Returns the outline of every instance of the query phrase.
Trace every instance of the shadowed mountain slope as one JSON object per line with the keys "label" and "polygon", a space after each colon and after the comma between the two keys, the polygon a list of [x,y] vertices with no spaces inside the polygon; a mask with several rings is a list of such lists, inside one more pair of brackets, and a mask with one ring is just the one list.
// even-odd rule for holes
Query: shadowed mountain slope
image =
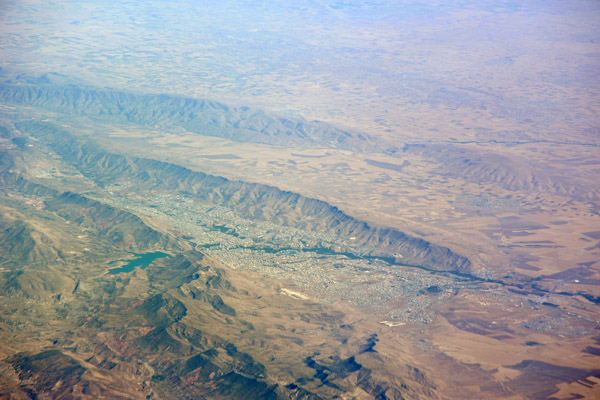
{"label": "shadowed mountain slope", "polygon": [[121,155],[107,152],[91,142],[82,142],[67,132],[60,130],[51,124],[34,122],[22,122],[15,125],[22,131],[43,141],[65,160],[73,165],[83,174],[101,185],[123,178],[131,180],[149,187],[155,185],[191,194],[209,202],[230,208],[241,217],[273,222],[280,225],[309,230],[318,230],[332,234],[338,237],[355,238],[355,243],[376,249],[375,255],[389,257],[401,254],[403,263],[423,266],[431,269],[464,272],[470,272],[471,263],[468,259],[455,253],[448,249],[408,235],[395,229],[371,226],[346,214],[337,208],[319,200],[313,199],[265,185],[231,180],[194,171],[170,163]]}
{"label": "shadowed mountain slope", "polygon": [[[340,129],[328,123],[278,115],[246,107],[234,107],[213,101],[166,95],[142,94],[92,86],[81,83],[73,84],[71,80],[59,74],[46,74],[40,77],[21,76],[12,81],[0,83],[0,99],[8,102],[38,107],[67,115],[85,116],[94,119],[121,121],[172,131],[184,130],[202,135],[224,138],[235,141],[286,146],[306,146],[334,148],[360,152],[377,152],[399,157],[403,153],[397,145],[389,143],[381,138],[358,132]],[[497,185],[511,191],[534,191],[569,196],[586,201],[597,201],[600,195],[597,189],[588,186],[585,179],[575,178],[553,166],[520,157],[473,149],[457,144],[410,144],[403,150],[422,156],[434,165],[439,163],[438,173],[442,175],[460,178],[472,183]],[[567,169],[573,165],[564,164]]]}
{"label": "shadowed mountain slope", "polygon": [[0,99],[21,104],[32,105],[67,114],[101,117],[105,120],[112,117],[147,126],[158,126],[169,129],[180,128],[203,135],[219,137],[237,141],[289,146],[298,144],[340,148],[348,150],[368,151],[381,150],[382,144],[366,134],[347,131],[319,121],[307,121],[301,118],[285,117],[246,107],[231,107],[217,102],[165,95],[140,95],[122,91],[81,85],[65,84],[53,74],[48,74],[36,79],[23,79],[16,84],[4,83],[0,85]]}

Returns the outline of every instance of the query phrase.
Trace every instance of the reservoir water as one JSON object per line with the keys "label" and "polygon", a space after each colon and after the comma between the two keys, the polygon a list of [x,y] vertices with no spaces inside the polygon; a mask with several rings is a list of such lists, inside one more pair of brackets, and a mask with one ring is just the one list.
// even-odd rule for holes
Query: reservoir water
{"label": "reservoir water", "polygon": [[126,262],[126,264],[120,267],[111,269],[109,270],[109,274],[113,274],[126,273],[133,271],[137,267],[144,269],[154,262],[157,259],[167,257],[171,257],[170,255],[162,252],[151,252],[149,253],[132,253],[136,258],[129,260],[118,260],[112,261],[108,263],[109,265],[113,264],[117,262]]}

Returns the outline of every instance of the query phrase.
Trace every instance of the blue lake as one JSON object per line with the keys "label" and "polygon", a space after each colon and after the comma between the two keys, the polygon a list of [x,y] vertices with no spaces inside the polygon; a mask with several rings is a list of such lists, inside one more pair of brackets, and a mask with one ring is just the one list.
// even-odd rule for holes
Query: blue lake
{"label": "blue lake", "polygon": [[154,262],[157,259],[167,257],[171,257],[170,255],[162,252],[153,252],[149,253],[132,253],[136,258],[129,260],[118,260],[112,261],[108,263],[110,265],[119,262],[126,262],[126,264],[120,267],[111,269],[109,270],[109,274],[113,274],[126,273],[133,271],[137,267],[141,267],[141,269],[144,269]]}

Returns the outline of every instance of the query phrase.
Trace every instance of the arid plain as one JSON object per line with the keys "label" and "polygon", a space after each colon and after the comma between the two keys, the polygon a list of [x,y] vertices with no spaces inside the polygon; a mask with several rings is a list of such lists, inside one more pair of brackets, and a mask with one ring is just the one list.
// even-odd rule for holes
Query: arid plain
{"label": "arid plain", "polygon": [[[403,392],[401,378],[410,383],[406,398],[595,398],[599,394],[600,204],[599,103],[600,37],[594,23],[600,10],[592,1],[511,3],[484,2],[456,5],[414,2],[385,4],[308,2],[281,5],[224,3],[210,8],[191,3],[172,8],[158,2],[120,4],[11,2],[2,5],[2,123],[10,133],[3,136],[3,152],[23,151],[12,168],[36,184],[78,193],[140,217],[148,226],[176,238],[179,251],[194,247],[210,258],[210,267],[223,269],[237,292],[218,293],[245,321],[220,319],[217,324],[189,310],[188,326],[215,332],[266,366],[266,383],[283,385],[316,369],[315,382],[293,384],[320,396],[377,397],[352,363],[342,365],[335,379],[339,392],[325,384],[318,364],[351,359],[355,347],[376,349],[352,358],[391,387]],[[222,188],[210,199],[189,196],[184,182],[174,185],[122,173],[98,180],[84,168],[113,171],[109,161],[70,160],[55,138],[63,132],[82,142],[91,141],[107,153],[158,161],[239,182],[259,183],[323,202],[370,226],[395,229],[468,258],[470,265],[451,269],[431,260],[422,270],[383,240],[377,243],[315,222],[304,223],[306,212],[280,208],[278,200],[267,200],[243,218],[214,199],[227,196]],[[3,359],[17,352],[59,348],[90,369],[106,370],[103,362],[87,365],[95,342],[115,340],[92,328],[80,335],[87,346],[53,344],[3,328]],[[49,267],[69,277],[45,291],[68,298],[78,281],[111,280],[97,260],[88,273],[75,276],[62,265],[77,262],[82,244],[64,239],[60,246],[72,246],[74,260],[63,255]],[[120,296],[127,300],[142,299],[154,273],[150,267],[128,279]],[[2,297],[3,318],[14,322],[21,298],[13,292]],[[58,313],[45,297],[30,296],[26,308],[31,313]],[[25,219],[26,212],[13,205],[10,193],[3,204],[6,221]],[[186,281],[173,296],[191,310],[195,292]],[[154,377],[163,375],[146,372],[156,387],[141,392],[160,398],[172,396]],[[31,208],[52,209],[35,192],[22,199]],[[6,372],[5,387],[19,388],[18,372]],[[330,348],[316,364],[302,361],[320,348]],[[169,352],[158,345],[151,348],[152,364]],[[111,342],[108,346],[123,359],[135,356]],[[7,260],[2,285],[11,283],[12,265]],[[256,328],[251,338],[236,327],[248,323]],[[255,346],[262,334],[278,349]],[[287,346],[302,357],[292,362],[281,348]],[[321,317],[301,322],[289,316],[311,314]],[[157,241],[150,250],[176,251]],[[237,362],[230,350],[219,365]],[[51,338],[55,323],[38,328]],[[28,138],[31,148],[19,146],[16,137]],[[341,339],[344,325],[353,327],[345,342]],[[203,389],[202,396],[227,396]],[[71,87],[77,87],[83,100],[71,95]],[[304,350],[294,338],[307,338]]]}

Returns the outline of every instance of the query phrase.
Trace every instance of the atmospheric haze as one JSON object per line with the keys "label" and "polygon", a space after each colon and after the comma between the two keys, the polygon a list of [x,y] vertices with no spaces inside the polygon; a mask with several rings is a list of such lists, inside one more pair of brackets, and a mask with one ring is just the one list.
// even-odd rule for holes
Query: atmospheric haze
{"label": "atmospheric haze", "polygon": [[119,2],[8,0],[0,2],[0,399],[98,399],[572,399],[600,397],[600,31],[598,1],[281,1],[275,2],[123,1]]}

